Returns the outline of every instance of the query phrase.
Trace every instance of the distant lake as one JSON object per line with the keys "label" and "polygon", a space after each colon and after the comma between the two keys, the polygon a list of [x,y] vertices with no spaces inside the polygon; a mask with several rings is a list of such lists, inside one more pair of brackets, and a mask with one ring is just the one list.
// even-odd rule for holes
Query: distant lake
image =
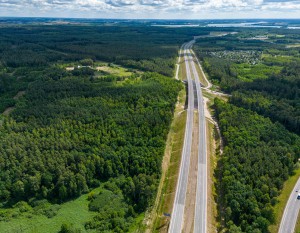
{"label": "distant lake", "polygon": [[173,28],[188,27],[198,27],[201,25],[197,24],[180,24],[176,25],[168,24],[163,25],[161,24],[153,24],[150,26],[163,27]]}
{"label": "distant lake", "polygon": [[212,23],[214,24],[207,24],[206,27],[248,27],[265,28],[280,28],[283,26],[278,26],[264,25],[260,25],[256,23],[227,23],[216,24]]}
{"label": "distant lake", "polygon": [[[204,25],[206,24],[151,24],[151,26],[158,27],[174,28],[193,27],[234,27],[261,28],[281,28],[284,26],[278,25],[265,25],[266,22],[245,22],[241,23],[211,23]],[[300,29],[300,26],[288,26],[287,29]]]}

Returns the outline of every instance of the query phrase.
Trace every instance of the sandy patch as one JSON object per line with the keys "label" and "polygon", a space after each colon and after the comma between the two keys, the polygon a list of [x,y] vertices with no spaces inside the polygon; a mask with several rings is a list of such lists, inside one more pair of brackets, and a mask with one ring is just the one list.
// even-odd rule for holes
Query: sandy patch
{"label": "sandy patch", "polygon": [[16,108],[14,107],[8,107],[3,113],[3,115],[7,116]]}
{"label": "sandy patch", "polygon": [[66,67],[66,70],[68,71],[72,71],[76,68],[72,67]]}
{"label": "sandy patch", "polygon": [[16,94],[17,95],[12,98],[15,100],[16,100],[23,96],[23,94],[24,96],[26,92],[24,91],[20,91]]}

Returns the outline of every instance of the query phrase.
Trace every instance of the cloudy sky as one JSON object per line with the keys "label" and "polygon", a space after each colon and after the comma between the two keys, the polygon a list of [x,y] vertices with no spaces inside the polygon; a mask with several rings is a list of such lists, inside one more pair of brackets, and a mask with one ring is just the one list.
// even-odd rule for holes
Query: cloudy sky
{"label": "cloudy sky", "polygon": [[50,17],[74,17],[97,18],[133,18],[178,19],[213,19],[236,18],[300,18],[300,0],[0,0],[0,16],[17,16]]}

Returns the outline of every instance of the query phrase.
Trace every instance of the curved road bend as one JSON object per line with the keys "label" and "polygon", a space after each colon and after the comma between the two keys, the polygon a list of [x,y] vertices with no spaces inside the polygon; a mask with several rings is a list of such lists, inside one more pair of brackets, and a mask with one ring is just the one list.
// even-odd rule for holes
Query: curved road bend
{"label": "curved road bend", "polygon": [[183,147],[182,154],[180,169],[173,208],[171,219],[168,232],[171,233],[181,233],[183,222],[184,210],[184,206],[186,197],[187,183],[189,171],[191,151],[193,122],[194,108],[194,96],[193,85],[189,66],[188,62],[187,49],[190,43],[184,44],[184,56],[186,68],[186,72],[188,85],[188,104],[186,125],[184,143]]}
{"label": "curved road bend", "polygon": [[297,196],[300,191],[300,178],[299,178],[294,188],[293,189],[285,208],[283,216],[281,220],[279,231],[279,233],[294,233],[295,228],[300,207],[300,200],[297,199]]}

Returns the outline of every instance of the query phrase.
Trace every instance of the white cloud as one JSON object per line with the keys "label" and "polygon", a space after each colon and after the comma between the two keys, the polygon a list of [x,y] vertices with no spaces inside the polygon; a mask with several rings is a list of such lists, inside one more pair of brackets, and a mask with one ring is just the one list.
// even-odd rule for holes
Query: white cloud
{"label": "white cloud", "polygon": [[[262,6],[262,10],[272,10],[276,11],[285,10],[299,10],[300,8],[300,2],[298,1],[294,1],[296,2],[274,2],[271,4],[266,4]],[[299,16],[300,18],[300,15]]]}
{"label": "white cloud", "polygon": [[[19,8],[23,8],[23,13],[32,14],[26,16],[50,16],[63,15],[67,12],[73,16],[88,17],[107,17],[116,15],[122,18],[122,12],[133,18],[158,18],[163,16],[165,18],[177,16],[189,18],[194,17],[203,18],[198,15],[205,15],[211,18],[215,18],[216,13],[223,15],[226,11],[229,18],[234,18],[238,15],[245,15],[256,12],[255,16],[259,18],[262,15],[268,15],[272,16],[272,12],[285,12],[289,10],[297,11],[299,18],[300,14],[300,0],[0,0],[0,15],[18,16],[19,12]],[[234,12],[231,16],[229,12]]]}

